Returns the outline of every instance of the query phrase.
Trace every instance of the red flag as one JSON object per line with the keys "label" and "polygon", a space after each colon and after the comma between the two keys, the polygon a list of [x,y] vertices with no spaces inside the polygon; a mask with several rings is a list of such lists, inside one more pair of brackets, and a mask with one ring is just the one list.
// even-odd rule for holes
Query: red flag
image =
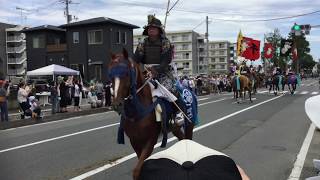
{"label": "red flag", "polygon": [[264,57],[268,59],[271,59],[273,57],[274,49],[271,43],[265,43],[264,46]]}
{"label": "red flag", "polygon": [[243,57],[250,60],[255,60],[259,59],[260,55],[260,41],[245,37],[243,38],[242,47],[242,57]]}

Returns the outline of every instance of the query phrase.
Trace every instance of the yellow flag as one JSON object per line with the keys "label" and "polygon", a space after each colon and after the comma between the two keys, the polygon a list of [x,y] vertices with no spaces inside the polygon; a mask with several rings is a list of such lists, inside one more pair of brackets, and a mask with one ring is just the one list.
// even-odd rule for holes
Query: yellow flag
{"label": "yellow flag", "polygon": [[238,35],[237,42],[237,56],[240,56],[241,55],[241,51],[242,47],[241,48],[243,36],[241,30],[240,30]]}

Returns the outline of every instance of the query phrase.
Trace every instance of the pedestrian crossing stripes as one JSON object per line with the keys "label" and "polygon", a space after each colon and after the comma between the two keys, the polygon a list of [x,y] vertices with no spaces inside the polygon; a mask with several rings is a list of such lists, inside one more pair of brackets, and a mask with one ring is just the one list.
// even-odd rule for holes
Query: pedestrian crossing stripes
{"label": "pedestrian crossing stripes", "polygon": [[299,93],[300,94],[308,94],[308,91],[301,91],[303,92]]}
{"label": "pedestrian crossing stripes", "polygon": [[[316,91],[295,91],[294,95],[295,94],[304,95],[316,95],[320,94],[320,92]],[[261,94],[269,94],[269,91],[267,90],[263,90],[265,91],[259,91],[256,93]],[[277,92],[281,94],[282,93],[288,93],[288,91],[282,91],[284,92],[279,91],[281,92]],[[270,94],[273,94],[273,92],[271,89]]]}

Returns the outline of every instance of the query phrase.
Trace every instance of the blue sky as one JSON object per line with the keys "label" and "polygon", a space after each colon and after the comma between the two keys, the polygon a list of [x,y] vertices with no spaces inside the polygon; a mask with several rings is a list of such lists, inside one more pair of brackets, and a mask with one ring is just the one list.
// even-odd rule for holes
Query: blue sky
{"label": "blue sky", "polygon": [[[180,0],[168,17],[167,30],[188,30],[192,29],[205,20],[205,16],[208,15],[210,20],[209,29],[210,40],[228,40],[235,43],[240,28],[244,35],[253,38],[262,40],[265,33],[272,32],[274,28],[279,28],[282,35],[286,37],[291,27],[294,23],[303,24],[320,25],[320,12],[312,15],[289,19],[265,22],[240,22],[240,20],[257,19],[264,19],[291,16],[320,10],[320,0],[270,0],[266,1],[256,0],[227,0],[223,1],[219,0]],[[146,23],[148,14],[154,14],[163,21],[164,17],[167,0],[160,0],[156,1],[150,0],[73,0],[74,4],[70,6],[70,12],[81,20],[90,18],[103,16],[113,18],[143,27]],[[59,25],[66,22],[64,15],[64,5],[57,0],[0,0],[0,22],[18,24],[22,23],[31,26],[36,26],[46,24]],[[307,38],[311,45],[311,53],[315,59],[320,59],[320,28],[310,30],[311,34]],[[205,33],[205,23],[194,29],[200,33]],[[20,11],[16,10],[16,6],[30,10],[24,13],[21,20]],[[236,20],[232,22],[217,20],[221,19]],[[134,33],[138,33],[143,30],[139,29]],[[176,0],[171,0],[172,4]]]}

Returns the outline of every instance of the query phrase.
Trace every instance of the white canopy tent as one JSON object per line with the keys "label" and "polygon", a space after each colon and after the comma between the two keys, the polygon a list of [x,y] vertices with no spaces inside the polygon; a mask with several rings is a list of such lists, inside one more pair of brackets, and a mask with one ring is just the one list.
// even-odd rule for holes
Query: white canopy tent
{"label": "white canopy tent", "polygon": [[27,76],[47,76],[52,75],[50,76],[63,75],[70,75],[68,76],[75,75],[79,75],[79,71],[74,70],[66,67],[54,64],[47,66],[34,70],[30,71],[27,72]]}

